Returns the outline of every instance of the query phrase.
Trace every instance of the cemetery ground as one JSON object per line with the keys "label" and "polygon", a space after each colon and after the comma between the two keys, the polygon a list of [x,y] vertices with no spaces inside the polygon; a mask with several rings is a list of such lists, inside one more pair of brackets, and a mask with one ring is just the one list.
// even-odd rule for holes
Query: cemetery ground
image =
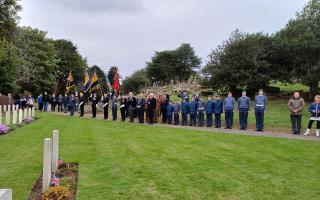
{"label": "cemetery ground", "polygon": [[[224,199],[317,199],[320,194],[320,150],[320,141],[306,141],[280,138],[262,137],[217,133],[184,129],[175,129],[168,127],[161,127],[84,118],[63,116],[50,113],[36,113],[42,117],[33,123],[0,137],[0,188],[13,188],[13,199],[27,199],[29,193],[42,171],[43,139],[47,137],[51,137],[53,129],[60,129],[60,157],[67,162],[79,162],[79,173],[77,199]],[[270,106],[268,111],[272,117],[265,123],[278,123],[273,126],[287,127],[288,112],[280,102],[275,110]],[[279,116],[271,114],[280,112]]]}

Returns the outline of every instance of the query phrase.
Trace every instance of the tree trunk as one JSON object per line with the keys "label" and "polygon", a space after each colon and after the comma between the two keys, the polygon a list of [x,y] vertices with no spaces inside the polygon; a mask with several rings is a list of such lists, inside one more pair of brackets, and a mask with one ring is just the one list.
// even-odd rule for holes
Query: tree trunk
{"label": "tree trunk", "polygon": [[318,87],[318,83],[312,83],[314,84],[310,84],[309,87],[309,91],[311,98],[312,100],[314,96],[318,94],[319,90]]}

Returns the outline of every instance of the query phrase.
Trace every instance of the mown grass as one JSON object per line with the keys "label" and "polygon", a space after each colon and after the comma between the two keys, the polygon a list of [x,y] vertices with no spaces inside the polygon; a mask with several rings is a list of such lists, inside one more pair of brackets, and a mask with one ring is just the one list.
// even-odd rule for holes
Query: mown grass
{"label": "mown grass", "polygon": [[67,161],[79,163],[78,199],[177,199],[317,199],[320,195],[320,150],[320,143],[315,141],[300,141],[296,140],[223,134],[189,130],[158,127],[144,125],[98,120],[73,118],[64,116],[53,115],[49,113],[41,113],[42,118],[32,124],[0,137],[0,188],[13,188],[14,199],[26,199],[28,194],[41,172],[42,161],[43,139],[52,135],[52,130],[58,128],[60,132],[60,157]]}

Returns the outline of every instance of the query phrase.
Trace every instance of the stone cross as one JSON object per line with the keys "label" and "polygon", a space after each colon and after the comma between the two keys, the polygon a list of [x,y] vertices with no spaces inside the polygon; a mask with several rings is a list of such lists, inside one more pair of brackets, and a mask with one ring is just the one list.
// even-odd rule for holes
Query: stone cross
{"label": "stone cross", "polygon": [[52,149],[52,171],[55,172],[56,172],[58,166],[57,165],[58,160],[59,156],[59,130],[53,130],[53,141],[52,146],[53,144]]}
{"label": "stone cross", "polygon": [[46,192],[49,188],[49,187],[51,180],[51,162],[52,158],[51,145],[52,143],[51,138],[45,138],[44,140],[44,144],[43,161],[43,179],[42,192]]}
{"label": "stone cross", "polygon": [[21,109],[19,109],[19,112],[18,123],[21,124],[23,119],[23,110]]}
{"label": "stone cross", "polygon": [[17,111],[15,110],[13,110],[13,117],[12,124],[17,124]]}

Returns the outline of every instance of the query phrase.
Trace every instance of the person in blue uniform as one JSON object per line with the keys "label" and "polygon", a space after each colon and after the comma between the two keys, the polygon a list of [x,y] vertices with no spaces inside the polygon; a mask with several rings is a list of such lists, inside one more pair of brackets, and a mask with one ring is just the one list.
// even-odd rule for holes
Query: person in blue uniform
{"label": "person in blue uniform", "polygon": [[98,99],[96,93],[92,93],[90,97],[91,101],[92,113],[92,118],[96,118],[96,112],[98,104]]}
{"label": "person in blue uniform", "polygon": [[250,98],[246,96],[246,91],[244,91],[243,90],[242,95],[238,100],[238,108],[239,116],[240,126],[240,130],[245,130],[247,129],[248,119],[248,114],[250,111]]}
{"label": "person in blue uniform", "polygon": [[205,103],[203,102],[201,97],[199,95],[198,99],[198,103],[197,101],[198,107],[197,105],[198,109],[198,123],[199,127],[203,127],[204,125],[204,111]]}
{"label": "person in blue uniform", "polygon": [[108,119],[108,115],[109,101],[110,97],[109,94],[105,93],[104,94],[102,98],[103,107],[104,113],[104,119]]}
{"label": "person in blue uniform", "polygon": [[174,109],[174,105],[173,107],[172,102],[170,102],[167,106],[167,122],[168,124],[172,124],[172,118]]}
{"label": "person in blue uniform", "polygon": [[83,117],[84,115],[84,111],[85,101],[83,93],[80,93],[79,100],[80,112],[80,116],[78,117]]}
{"label": "person in blue uniform", "polygon": [[115,121],[117,120],[117,109],[118,99],[116,94],[114,94],[111,99],[112,103],[112,120]]}
{"label": "person in blue uniform", "polygon": [[206,127],[211,127],[212,125],[212,118],[213,106],[213,102],[211,96],[209,96],[207,102],[205,104],[206,120]]}
{"label": "person in blue uniform", "polygon": [[144,119],[145,107],[146,102],[144,98],[143,97],[142,95],[141,97],[138,101],[137,106],[137,111],[138,119],[139,123],[144,123]]}
{"label": "person in blue uniform", "polygon": [[56,102],[57,100],[58,112],[62,112],[63,110],[62,106],[63,102],[63,97],[60,93],[57,97],[57,98]]}
{"label": "person in blue uniform", "polygon": [[185,97],[183,100],[182,98],[181,108],[182,122],[182,126],[187,126],[187,118],[189,110],[189,106],[188,105],[187,100]]}
{"label": "person in blue uniform", "polygon": [[178,101],[176,101],[176,103],[174,105],[174,112],[173,110],[174,114],[174,125],[179,125],[179,119],[180,109],[180,105]]}
{"label": "person in blue uniform", "polygon": [[65,114],[66,112],[67,114],[69,102],[69,99],[67,92],[63,98],[62,102],[63,102],[64,109],[63,109]]}
{"label": "person in blue uniform", "polygon": [[230,91],[228,94],[228,97],[224,99],[223,104],[223,109],[225,113],[225,129],[232,129],[233,123],[233,119],[235,107],[235,104],[236,102],[234,97],[232,97],[232,93]]}
{"label": "person in blue uniform", "polygon": [[255,96],[254,105],[255,114],[256,122],[256,131],[258,131],[263,132],[264,126],[264,115],[266,108],[267,99],[265,95],[264,94],[262,89],[260,89],[258,94],[259,95]]}
{"label": "person in blue uniform", "polygon": [[196,126],[197,110],[198,110],[197,106],[197,102],[196,102],[194,97],[192,97],[192,98],[188,105],[189,107],[190,122],[190,126]]}
{"label": "person in blue uniform", "polygon": [[73,93],[72,93],[70,97],[69,104],[70,112],[70,116],[74,116],[74,114],[76,103],[76,99]]}
{"label": "person in blue uniform", "polygon": [[220,97],[220,95],[218,95],[217,94],[216,99],[214,102],[214,107],[213,105],[215,117],[215,128],[221,128],[221,115],[223,112],[223,102]]}

